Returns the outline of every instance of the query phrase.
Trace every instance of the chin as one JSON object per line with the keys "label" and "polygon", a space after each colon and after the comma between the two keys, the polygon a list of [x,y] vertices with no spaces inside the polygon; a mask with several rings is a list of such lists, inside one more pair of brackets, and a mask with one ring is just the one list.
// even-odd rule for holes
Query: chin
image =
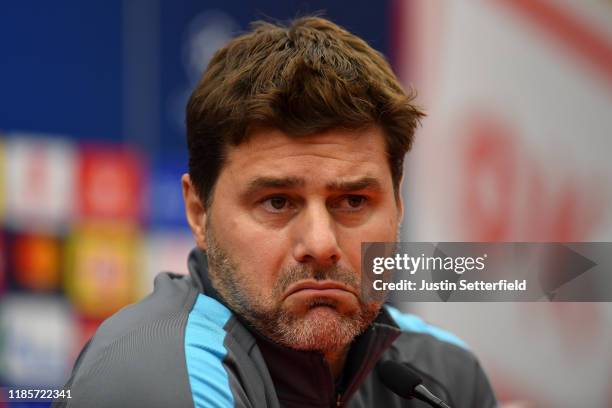
{"label": "chin", "polygon": [[324,306],[316,306],[307,311],[304,315],[289,322],[283,322],[280,334],[281,334],[280,343],[292,348],[300,350],[309,350],[325,352],[330,352],[342,349],[352,342],[354,338],[362,332],[365,327],[361,319],[340,314],[337,310],[332,307]]}

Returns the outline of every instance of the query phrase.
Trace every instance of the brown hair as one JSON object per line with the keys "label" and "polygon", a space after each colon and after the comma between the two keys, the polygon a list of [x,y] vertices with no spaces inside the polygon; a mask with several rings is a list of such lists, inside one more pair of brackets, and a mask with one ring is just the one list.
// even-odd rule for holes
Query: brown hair
{"label": "brown hair", "polygon": [[394,188],[397,196],[402,173],[404,156],[411,147],[415,128],[424,115],[412,102],[414,96],[405,93],[384,57],[359,38],[329,21],[318,17],[304,17],[295,20],[287,27],[266,22],[255,22],[250,33],[239,36],[217,51],[188,102],[186,119],[189,156],[189,174],[200,197],[207,207],[211,204],[214,186],[224,162],[224,155],[228,146],[241,144],[248,136],[249,128],[256,126],[276,128],[287,134],[298,137],[338,128],[355,129],[377,124],[383,129]]}

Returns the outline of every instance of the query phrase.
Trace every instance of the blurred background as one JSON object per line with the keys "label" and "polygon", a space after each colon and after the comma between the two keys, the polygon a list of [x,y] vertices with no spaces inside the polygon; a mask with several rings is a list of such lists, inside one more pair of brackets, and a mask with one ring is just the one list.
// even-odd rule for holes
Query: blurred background
{"label": "blurred background", "polygon": [[[187,0],[25,1],[0,5],[0,385],[20,387],[57,386],[63,384],[80,349],[104,318],[151,292],[154,274],[164,270],[186,273],[186,257],[193,244],[184,219],[179,177],[187,168],[184,110],[188,95],[215,51],[255,19],[287,19],[318,11],[358,35],[387,56],[405,85],[417,89],[419,103],[428,113],[406,164],[404,241],[612,241],[612,1],[512,0],[430,1],[426,0],[344,1]],[[506,407],[612,407],[612,305],[605,303],[481,303],[467,304],[419,303],[400,306],[460,335],[478,355]]]}

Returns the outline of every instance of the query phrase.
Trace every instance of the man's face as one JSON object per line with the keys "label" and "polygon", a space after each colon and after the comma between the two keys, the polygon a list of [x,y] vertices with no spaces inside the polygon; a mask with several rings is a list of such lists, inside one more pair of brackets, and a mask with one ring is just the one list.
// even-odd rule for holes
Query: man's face
{"label": "man's face", "polygon": [[344,347],[374,319],[381,305],[361,299],[361,243],[368,241],[395,241],[402,212],[401,203],[396,202],[381,129],[377,127],[358,131],[336,130],[301,138],[290,138],[279,130],[261,129],[253,132],[247,142],[231,148],[215,186],[212,205],[202,219],[205,240],[200,244],[207,249],[211,281],[225,301],[264,335],[276,342],[296,349],[333,351]]}

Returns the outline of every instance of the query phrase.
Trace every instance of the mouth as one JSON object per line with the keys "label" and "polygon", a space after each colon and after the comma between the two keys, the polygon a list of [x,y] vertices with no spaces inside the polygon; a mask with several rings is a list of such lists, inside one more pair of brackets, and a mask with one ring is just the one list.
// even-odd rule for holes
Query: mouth
{"label": "mouth", "polygon": [[290,285],[283,295],[283,300],[284,300],[293,295],[299,295],[311,297],[317,297],[321,298],[328,297],[333,297],[351,295],[358,297],[356,291],[352,288],[338,281],[326,280],[321,281],[309,280],[301,281]]}

